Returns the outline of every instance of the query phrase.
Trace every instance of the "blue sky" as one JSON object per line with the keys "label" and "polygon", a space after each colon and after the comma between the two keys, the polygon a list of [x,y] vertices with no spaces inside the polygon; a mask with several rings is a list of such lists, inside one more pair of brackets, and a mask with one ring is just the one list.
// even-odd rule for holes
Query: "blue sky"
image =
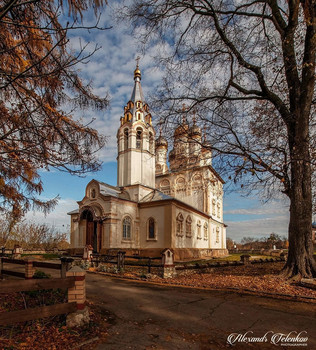
{"label": "blue sky", "polygon": [[[78,207],[76,201],[83,199],[86,184],[93,178],[116,186],[116,155],[117,149],[116,134],[124,106],[128,101],[131,95],[133,86],[133,72],[135,68],[135,57],[141,55],[140,66],[142,73],[142,85],[145,97],[154,93],[162,78],[162,73],[155,63],[154,58],[161,49],[158,45],[150,47],[143,54],[137,41],[133,38],[131,29],[124,23],[117,23],[113,20],[116,9],[110,6],[102,13],[101,22],[104,26],[112,26],[111,30],[101,31],[93,30],[89,32],[80,30],[72,33],[70,43],[75,51],[82,45],[88,44],[88,51],[93,49],[96,44],[101,47],[86,64],[80,66],[81,75],[87,82],[91,81],[96,94],[103,96],[110,94],[110,108],[105,111],[78,111],[75,116],[86,122],[93,120],[92,126],[107,137],[106,147],[99,152],[99,156],[103,163],[102,170],[97,173],[89,174],[84,178],[78,178],[62,172],[53,171],[41,173],[45,189],[42,198],[51,198],[59,195],[60,201],[54,211],[45,217],[40,212],[31,212],[27,214],[27,219],[39,222],[45,222],[61,230],[69,229],[70,218],[66,213]],[[242,193],[232,192],[224,196],[224,221],[228,225],[227,236],[237,241],[246,236],[268,236],[272,231],[281,235],[286,235],[288,226],[288,207],[286,202],[270,202],[263,205],[259,198],[253,197],[243,198]],[[87,24],[93,24],[93,14],[89,13],[85,16]],[[163,49],[168,51],[168,43]]]}

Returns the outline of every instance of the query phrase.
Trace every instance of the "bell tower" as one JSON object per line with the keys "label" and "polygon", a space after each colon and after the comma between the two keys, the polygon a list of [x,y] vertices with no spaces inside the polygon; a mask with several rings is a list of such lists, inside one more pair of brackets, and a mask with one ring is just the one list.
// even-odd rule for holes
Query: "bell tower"
{"label": "bell tower", "polygon": [[137,58],[137,65],[134,74],[134,86],[131,97],[124,109],[124,116],[120,118],[120,127],[117,134],[118,150],[118,177],[117,182],[119,187],[123,187],[137,184],[155,188],[155,132],[152,123],[152,118],[147,104],[144,98],[141,85],[141,74]]}

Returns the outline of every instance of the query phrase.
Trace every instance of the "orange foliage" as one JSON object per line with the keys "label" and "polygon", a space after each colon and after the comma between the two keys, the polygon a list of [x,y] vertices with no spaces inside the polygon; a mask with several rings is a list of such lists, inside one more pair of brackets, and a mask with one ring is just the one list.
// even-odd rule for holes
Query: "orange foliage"
{"label": "orange foliage", "polygon": [[[57,200],[42,202],[35,198],[43,189],[38,170],[54,167],[74,174],[97,170],[100,166],[94,152],[104,145],[104,139],[94,130],[81,124],[62,108],[62,104],[83,108],[89,106],[104,108],[109,104],[107,98],[100,98],[92,93],[90,86],[85,86],[76,72],[75,65],[86,58],[83,51],[73,55],[67,48],[67,30],[74,27],[78,22],[77,15],[82,19],[83,12],[92,6],[96,11],[105,4],[105,0],[53,0],[29,2],[10,0],[12,1],[0,1],[0,67],[1,71],[0,92],[0,210],[10,210],[17,218],[33,206],[47,211]],[[59,21],[60,8],[66,7],[75,20],[64,28]]]}

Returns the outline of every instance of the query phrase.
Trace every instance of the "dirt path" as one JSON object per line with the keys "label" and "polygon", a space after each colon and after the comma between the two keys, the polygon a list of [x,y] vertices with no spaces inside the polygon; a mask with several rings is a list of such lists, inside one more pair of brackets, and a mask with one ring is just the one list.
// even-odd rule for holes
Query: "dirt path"
{"label": "dirt path", "polygon": [[98,345],[97,350],[154,349],[216,349],[227,348],[227,336],[232,333],[244,334],[249,331],[248,336],[263,337],[265,333],[271,331],[267,342],[253,343],[239,343],[234,349],[274,349],[278,346],[270,344],[270,335],[281,332],[287,334],[292,331],[304,331],[308,334],[307,349],[316,349],[316,304],[287,301],[220,291],[203,291],[185,288],[161,286],[113,278],[95,274],[87,274],[87,298],[99,306],[110,324],[108,342]]}

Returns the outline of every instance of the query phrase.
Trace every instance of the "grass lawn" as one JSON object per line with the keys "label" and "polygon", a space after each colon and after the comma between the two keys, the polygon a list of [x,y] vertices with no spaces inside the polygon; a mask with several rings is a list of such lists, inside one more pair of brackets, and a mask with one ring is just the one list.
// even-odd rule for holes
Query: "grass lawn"
{"label": "grass lawn", "polygon": [[53,253],[49,253],[45,254],[21,254],[22,258],[25,257],[33,257],[37,259],[41,259],[50,260],[59,259],[61,256],[59,254]]}
{"label": "grass lawn", "polygon": [[[192,260],[177,262],[174,263],[181,266],[183,263],[187,264],[206,263],[218,262],[225,261],[238,261],[242,260],[239,258],[246,253],[234,253],[225,257],[221,257],[208,259]],[[255,254],[248,254],[252,257],[250,258],[261,259],[271,258],[271,256],[266,256]]]}

